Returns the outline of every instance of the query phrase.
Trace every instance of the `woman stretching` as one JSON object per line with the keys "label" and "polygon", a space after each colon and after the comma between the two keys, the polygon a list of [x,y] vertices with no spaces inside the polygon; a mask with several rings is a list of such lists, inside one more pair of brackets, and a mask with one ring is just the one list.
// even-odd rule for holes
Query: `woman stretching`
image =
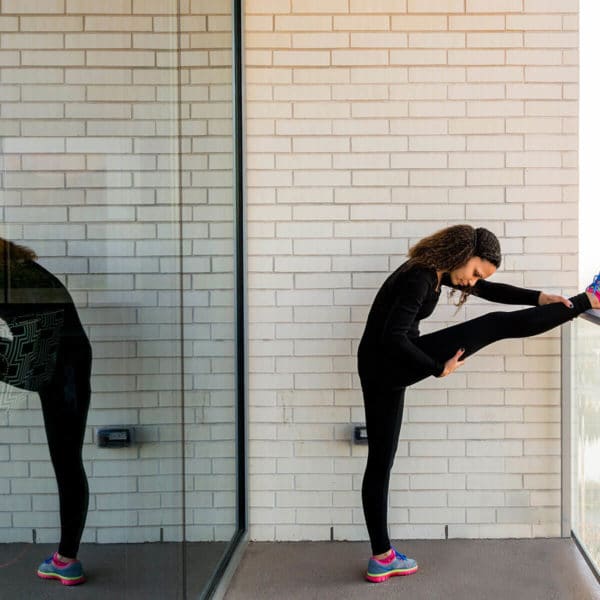
{"label": "woman stretching", "polygon": [[[389,482],[401,426],[406,387],[430,376],[445,377],[462,365],[466,358],[495,341],[537,335],[564,323],[588,310],[600,308],[600,274],[586,291],[569,299],[557,295],[486,281],[501,264],[500,242],[491,231],[466,225],[458,225],[446,228],[422,240],[409,250],[408,260],[389,276],[375,297],[358,350],[358,368],[364,400],[368,443],[368,458],[362,486],[362,503],[373,555],[370,559],[365,577],[368,581],[381,582],[392,576],[412,574],[418,570],[417,562],[397,552],[390,542],[387,529],[387,509]],[[419,321],[431,315],[440,297],[440,290],[443,285],[460,291],[459,307],[471,294],[493,302],[534,306],[526,309],[506,312],[494,312],[424,336],[419,336]]]}
{"label": "woman stretching", "polygon": [[82,448],[90,399],[91,347],[69,293],[59,280],[35,261],[36,254],[31,250],[0,238],[0,274],[1,290],[0,316],[11,330],[11,339],[1,339],[0,364],[0,380],[16,387],[39,392],[50,455],[58,486],[60,512],[61,536],[58,551],[40,565],[36,574],[44,579],[55,579],[66,585],[84,583],[85,577],[77,554],[87,514],[89,491],[82,460]]}

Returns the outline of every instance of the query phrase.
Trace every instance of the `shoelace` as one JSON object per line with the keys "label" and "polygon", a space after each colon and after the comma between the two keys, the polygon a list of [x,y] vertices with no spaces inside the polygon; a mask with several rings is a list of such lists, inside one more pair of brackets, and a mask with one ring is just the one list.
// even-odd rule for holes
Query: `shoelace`
{"label": "shoelace", "polygon": [[600,290],[600,274],[596,274],[594,278],[593,282],[590,287],[594,293],[598,293]]}
{"label": "shoelace", "polygon": [[[396,555],[396,557],[400,559],[401,560],[406,560],[407,558],[407,556],[398,552],[394,547],[393,549]],[[600,281],[600,278],[599,279]]]}

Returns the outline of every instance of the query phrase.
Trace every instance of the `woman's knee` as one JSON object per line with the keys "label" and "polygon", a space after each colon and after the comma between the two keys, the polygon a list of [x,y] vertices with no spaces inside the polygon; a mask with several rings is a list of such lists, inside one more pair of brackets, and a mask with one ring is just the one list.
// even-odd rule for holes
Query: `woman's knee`
{"label": "woman's knee", "polygon": [[397,444],[390,443],[386,444],[378,443],[369,446],[366,470],[371,470],[383,473],[389,473],[394,463]]}

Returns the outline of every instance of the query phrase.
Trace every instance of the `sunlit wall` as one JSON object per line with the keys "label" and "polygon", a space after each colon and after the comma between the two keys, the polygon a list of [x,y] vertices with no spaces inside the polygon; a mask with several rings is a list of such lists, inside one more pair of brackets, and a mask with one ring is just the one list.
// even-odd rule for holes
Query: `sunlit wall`
{"label": "sunlit wall", "polygon": [[580,286],[586,285],[590,279],[600,268],[600,258],[594,236],[597,235],[600,218],[600,201],[598,197],[598,141],[600,137],[600,116],[598,109],[600,102],[600,88],[597,71],[597,62],[600,50],[600,42],[597,29],[600,19],[600,4],[592,0],[580,0],[580,44],[581,60],[580,75],[580,117],[579,140],[580,190],[579,205],[579,250],[580,256],[579,267]]}

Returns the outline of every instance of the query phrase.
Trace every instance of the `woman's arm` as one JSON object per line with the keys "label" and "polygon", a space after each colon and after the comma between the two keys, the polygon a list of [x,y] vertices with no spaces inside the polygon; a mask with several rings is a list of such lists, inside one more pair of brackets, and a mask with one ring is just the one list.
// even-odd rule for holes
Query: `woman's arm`
{"label": "woman's arm", "polygon": [[497,303],[536,306],[540,304],[540,296],[542,292],[525,288],[522,288],[508,284],[488,281],[481,278],[473,287],[472,294],[478,297]]}
{"label": "woman's arm", "polygon": [[[493,282],[483,279],[479,279],[475,285],[469,290],[473,295],[484,299],[493,302],[505,304],[513,304],[538,306],[541,292],[540,291],[523,288],[503,283]],[[463,292],[469,288],[453,284],[448,274],[446,272],[442,277],[441,283],[444,285]]]}
{"label": "woman's arm", "polygon": [[540,291],[525,288],[521,288],[507,284],[492,282],[481,279],[476,284],[473,289],[473,294],[484,299],[505,304],[518,304],[538,306],[560,302],[566,305],[567,307],[572,308],[570,300],[560,295],[550,294]]}

